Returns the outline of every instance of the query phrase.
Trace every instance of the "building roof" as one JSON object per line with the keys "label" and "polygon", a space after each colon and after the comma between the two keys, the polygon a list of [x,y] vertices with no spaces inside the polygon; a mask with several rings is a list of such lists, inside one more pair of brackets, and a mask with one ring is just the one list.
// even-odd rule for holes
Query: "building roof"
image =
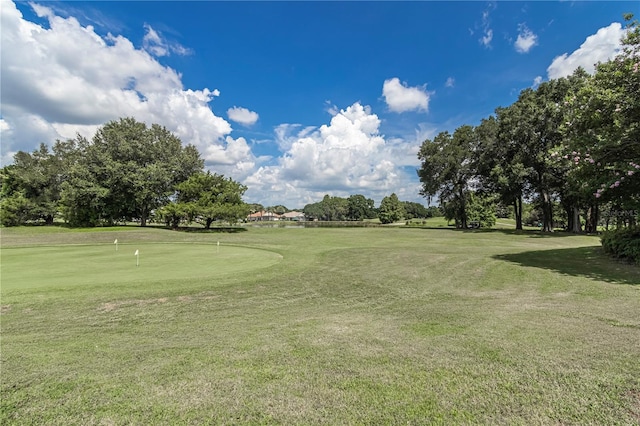
{"label": "building roof", "polygon": [[299,217],[304,216],[304,213],[297,211],[291,211],[281,215],[282,217],[291,218]]}
{"label": "building roof", "polygon": [[270,217],[279,217],[281,216],[273,212],[264,211],[260,211],[249,215],[248,217],[251,218]]}

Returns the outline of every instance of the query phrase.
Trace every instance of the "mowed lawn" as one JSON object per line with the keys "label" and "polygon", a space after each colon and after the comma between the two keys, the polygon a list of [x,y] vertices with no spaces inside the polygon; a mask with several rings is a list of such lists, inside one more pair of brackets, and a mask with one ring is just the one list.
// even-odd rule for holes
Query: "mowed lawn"
{"label": "mowed lawn", "polygon": [[598,237],[526,232],[404,228],[303,229],[253,228],[234,233],[181,232],[124,227],[91,231],[33,227],[2,229],[0,424],[94,425],[155,424],[418,424],[576,424],[631,425],[640,423],[640,268],[611,261],[600,253]]}

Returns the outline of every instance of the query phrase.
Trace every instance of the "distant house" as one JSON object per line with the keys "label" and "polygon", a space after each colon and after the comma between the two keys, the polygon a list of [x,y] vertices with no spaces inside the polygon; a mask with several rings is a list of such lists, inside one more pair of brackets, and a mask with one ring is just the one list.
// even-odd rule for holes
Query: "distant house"
{"label": "distant house", "polygon": [[294,221],[304,221],[305,217],[304,213],[296,211],[290,211],[292,212],[288,212],[281,215],[281,220]]}
{"label": "distant house", "polygon": [[249,215],[247,218],[248,221],[276,221],[281,219],[281,216],[276,213],[272,212],[265,211],[261,211]]}

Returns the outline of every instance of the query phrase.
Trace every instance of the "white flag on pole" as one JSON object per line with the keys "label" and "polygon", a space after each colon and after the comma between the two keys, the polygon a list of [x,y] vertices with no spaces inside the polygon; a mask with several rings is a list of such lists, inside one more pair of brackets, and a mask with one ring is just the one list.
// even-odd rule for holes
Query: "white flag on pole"
{"label": "white flag on pole", "polygon": [[116,239],[115,238],[114,244],[118,244],[118,240]]}
{"label": "white flag on pole", "polygon": [[140,255],[139,254],[139,250],[136,250],[134,254],[136,256]]}

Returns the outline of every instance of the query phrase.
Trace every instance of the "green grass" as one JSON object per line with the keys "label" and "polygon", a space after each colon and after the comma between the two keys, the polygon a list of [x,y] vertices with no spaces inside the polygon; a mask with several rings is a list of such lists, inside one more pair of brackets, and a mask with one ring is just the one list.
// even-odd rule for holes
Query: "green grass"
{"label": "green grass", "polygon": [[118,244],[117,250],[115,244],[89,245],[84,244],[55,246],[7,248],[3,250],[2,257],[4,266],[2,272],[3,290],[25,289],[39,287],[64,288],[81,285],[101,286],[113,283],[117,284],[182,279],[212,278],[230,274],[245,273],[257,268],[267,267],[281,260],[282,256],[269,251],[213,244],[176,243],[154,244],[147,243],[133,244]]}
{"label": "green grass", "polygon": [[[121,228],[96,232],[34,227],[2,229],[0,424],[376,424],[639,424],[640,412],[640,269],[611,261],[600,252],[598,237],[509,231],[464,231],[394,227],[378,228],[305,229],[252,228],[238,233],[173,232],[159,229]],[[136,269],[133,251],[140,249],[140,266]],[[114,238],[123,242],[115,253]]]}

